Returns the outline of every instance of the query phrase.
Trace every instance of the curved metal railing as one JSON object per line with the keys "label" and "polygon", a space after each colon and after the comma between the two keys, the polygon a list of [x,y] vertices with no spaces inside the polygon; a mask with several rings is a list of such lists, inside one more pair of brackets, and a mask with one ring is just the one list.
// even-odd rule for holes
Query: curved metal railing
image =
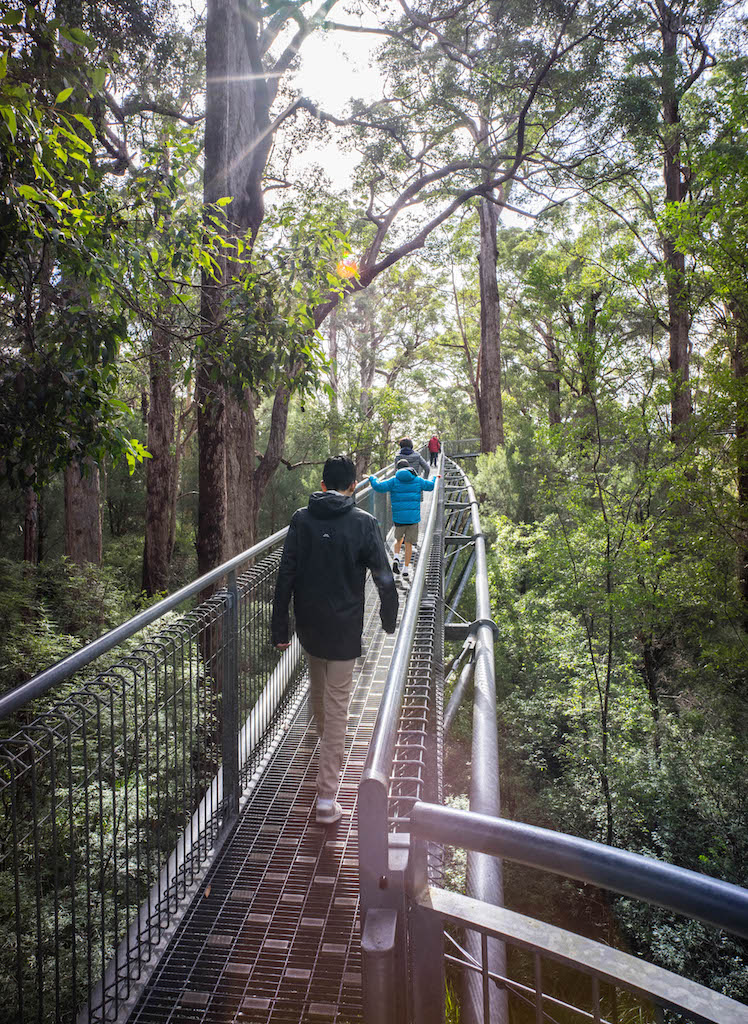
{"label": "curved metal railing", "polygon": [[[8,1023],[111,1020],[132,996],[159,950],[165,945],[238,814],[240,802],[272,742],[278,716],[301,697],[298,640],[280,656],[269,644],[269,619],[285,528],[194,581],[0,698],[0,798],[5,812],[0,825],[0,925],[8,940],[0,946],[0,997]],[[384,524],[389,512],[366,482],[357,488],[357,502],[379,513]],[[201,602],[200,594],[223,581],[225,585]],[[391,465],[377,475],[391,475]]]}
{"label": "curved metal railing", "polygon": [[[423,934],[454,924],[478,938],[478,956],[448,936],[453,951],[446,960],[474,979],[482,994],[480,1019],[490,1021],[490,994],[495,989],[512,995],[520,1005],[534,1007],[537,1022],[555,1021],[552,1012],[561,1010],[573,1020],[607,1021],[606,1014],[617,1021],[617,993],[631,993],[640,1008],[651,1005],[685,1015],[686,1019],[717,1024],[746,1024],[748,1007],[728,997],[626,953],[495,905],[429,886],[423,868],[417,866],[425,860],[424,842],[431,841],[507,859],[662,907],[748,939],[748,890],[647,857],[576,837],[512,821],[425,803],[416,803],[411,816],[411,863],[409,895],[414,905],[412,916]],[[492,937],[533,955],[533,983],[528,985],[490,964],[486,947]],[[543,964],[550,962],[587,976],[590,984],[574,984],[575,1002],[558,998],[543,986]],[[416,1024],[430,1023],[440,1018],[433,1014],[415,1018]],[[609,988],[604,998],[601,983]],[[422,978],[427,995],[432,993]],[[418,992],[412,999],[419,1006]]]}

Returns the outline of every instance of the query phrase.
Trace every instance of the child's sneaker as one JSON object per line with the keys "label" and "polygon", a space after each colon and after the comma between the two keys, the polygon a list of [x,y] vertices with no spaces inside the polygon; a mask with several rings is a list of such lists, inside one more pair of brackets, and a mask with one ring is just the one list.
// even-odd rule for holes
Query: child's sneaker
{"label": "child's sneaker", "polygon": [[316,822],[320,824],[330,825],[338,821],[341,817],[343,812],[339,803],[335,800],[318,798],[316,805]]}
{"label": "child's sneaker", "polygon": [[394,575],[398,575],[400,572],[400,563],[399,558],[395,557],[392,564],[392,571]]}

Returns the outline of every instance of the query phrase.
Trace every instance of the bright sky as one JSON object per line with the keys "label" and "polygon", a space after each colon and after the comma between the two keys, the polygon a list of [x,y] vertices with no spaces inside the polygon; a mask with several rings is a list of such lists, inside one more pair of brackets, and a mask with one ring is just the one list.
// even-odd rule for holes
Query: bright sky
{"label": "bright sky", "polygon": [[336,115],[342,115],[351,96],[367,100],[376,100],[381,90],[381,80],[377,72],[370,66],[372,49],[381,42],[381,37],[341,32],[316,33],[305,41],[300,51],[301,67],[296,76],[296,81],[301,91],[325,109]]}
{"label": "bright sky", "polygon": [[[305,40],[300,52],[301,66],[295,77],[295,83],[300,92],[312,100],[322,109],[336,116],[344,116],[349,100],[354,97],[369,103],[381,97],[382,83],[379,73],[371,67],[373,49],[382,41],[380,36],[341,32],[318,33]],[[318,163],[327,171],[334,185],[344,186],[358,161],[357,154],[344,150],[339,150],[333,142],[325,146],[311,146],[300,160],[301,166]],[[355,20],[334,9],[333,17],[341,23]]]}

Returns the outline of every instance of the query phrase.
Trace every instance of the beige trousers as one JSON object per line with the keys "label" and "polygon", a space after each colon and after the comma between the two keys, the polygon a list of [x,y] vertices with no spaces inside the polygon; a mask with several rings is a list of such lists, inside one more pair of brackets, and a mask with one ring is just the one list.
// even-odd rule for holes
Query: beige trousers
{"label": "beige trousers", "polygon": [[355,659],[343,661],[322,659],[305,652],[309,668],[310,690],[313,713],[320,742],[319,766],[316,783],[318,796],[330,799],[337,795],[345,747],[345,738]]}

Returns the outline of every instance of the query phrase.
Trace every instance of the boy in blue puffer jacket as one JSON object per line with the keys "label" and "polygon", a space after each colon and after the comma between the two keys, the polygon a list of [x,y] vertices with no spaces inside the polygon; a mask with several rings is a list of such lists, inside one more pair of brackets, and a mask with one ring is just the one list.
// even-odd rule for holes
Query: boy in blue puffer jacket
{"label": "boy in blue puffer jacket", "polygon": [[381,482],[373,476],[368,477],[372,487],[377,492],[390,491],[395,541],[395,556],[392,567],[394,575],[400,573],[400,561],[399,557],[401,545],[405,543],[405,556],[402,576],[404,581],[409,582],[409,571],[413,546],[418,540],[418,528],[421,512],[421,492],[434,490],[437,476],[427,480],[419,476],[406,459],[399,459],[396,464],[396,472],[393,477]]}

